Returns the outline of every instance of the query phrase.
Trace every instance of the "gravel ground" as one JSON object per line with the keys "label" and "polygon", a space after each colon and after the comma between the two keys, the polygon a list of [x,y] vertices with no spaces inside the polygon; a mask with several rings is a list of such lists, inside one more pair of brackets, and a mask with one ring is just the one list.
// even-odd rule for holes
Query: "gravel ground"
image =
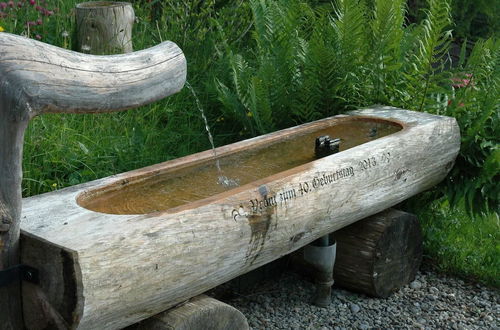
{"label": "gravel ground", "polygon": [[[235,293],[234,289],[226,288],[225,297],[217,297],[240,310],[247,318],[251,329],[371,329],[375,328],[390,329],[500,329],[500,290],[493,289],[474,284],[465,283],[460,279],[438,275],[431,271],[419,272],[415,280],[387,299],[377,299],[335,288],[332,293],[332,304],[326,309],[313,306],[308,303],[314,291],[314,285],[293,272],[286,272],[274,281],[264,281],[251,293]],[[227,295],[228,290],[232,293]]]}

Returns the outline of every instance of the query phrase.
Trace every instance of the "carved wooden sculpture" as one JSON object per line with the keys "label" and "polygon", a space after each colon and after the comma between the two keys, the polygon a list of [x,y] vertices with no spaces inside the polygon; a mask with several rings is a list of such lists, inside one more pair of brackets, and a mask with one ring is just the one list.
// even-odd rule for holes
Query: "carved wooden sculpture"
{"label": "carved wooden sculpture", "polygon": [[[0,271],[19,264],[19,245],[21,205],[22,155],[24,133],[29,121],[36,116],[45,113],[92,113],[124,110],[140,106],[160,99],[177,92],[182,88],[186,78],[186,60],[181,50],[173,42],[165,42],[149,49],[125,55],[105,56],[97,56],[82,54],[62,49],[30,39],[1,32],[0,37]],[[0,324],[3,329],[22,329],[20,285],[18,280],[5,287],[0,287]]]}

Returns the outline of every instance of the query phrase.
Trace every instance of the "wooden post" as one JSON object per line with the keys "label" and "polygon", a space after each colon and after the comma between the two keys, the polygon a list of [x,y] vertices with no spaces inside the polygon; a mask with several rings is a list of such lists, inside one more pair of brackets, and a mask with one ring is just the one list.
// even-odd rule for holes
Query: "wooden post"
{"label": "wooden post", "polygon": [[135,17],[134,11],[131,4],[127,2],[99,1],[92,1],[76,4],[76,11],[77,35],[77,51],[87,53],[99,55],[106,54],[111,54],[128,53],[133,51],[132,44],[132,28]]}
{"label": "wooden post", "polygon": [[156,315],[146,320],[126,328],[126,330],[203,330],[207,329],[228,330],[238,329],[239,330],[245,330],[249,328],[246,318],[242,313],[233,307],[220,301],[205,295],[199,295],[178,306]]}
{"label": "wooden post", "polygon": [[[118,57],[96,57],[69,51],[19,36],[6,33],[0,33],[0,120],[0,271],[19,264],[19,246],[21,203],[22,155],[24,133],[30,119],[42,113],[80,113],[105,112],[128,109],[149,103],[179,91],[185,82],[186,72],[186,63],[182,52],[175,44],[168,42],[144,51]],[[21,309],[21,292],[20,281],[16,280],[7,287],[0,288],[0,328],[16,330],[24,328]]]}
{"label": "wooden post", "polygon": [[[28,121],[24,116],[17,116],[15,112],[14,103],[6,94],[11,90],[9,85],[2,82],[0,77],[0,271],[15,266],[19,264],[19,248],[21,201],[22,157],[23,140]],[[2,329],[16,330],[23,328],[21,308],[21,292],[20,281],[16,280],[6,287],[0,287],[0,324]]]}
{"label": "wooden post", "polygon": [[335,235],[337,242],[337,257],[334,269],[334,278],[337,285],[353,291],[361,292],[371,296],[385,298],[413,280],[420,266],[422,258],[422,237],[420,225],[416,216],[412,214],[393,209],[389,209],[336,231]]}

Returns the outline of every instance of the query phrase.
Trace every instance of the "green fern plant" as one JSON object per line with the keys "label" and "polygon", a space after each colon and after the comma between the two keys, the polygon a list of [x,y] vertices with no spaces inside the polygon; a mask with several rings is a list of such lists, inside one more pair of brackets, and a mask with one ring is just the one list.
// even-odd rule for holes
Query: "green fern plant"
{"label": "green fern plant", "polygon": [[432,99],[432,94],[443,92],[441,88],[443,82],[450,77],[445,68],[445,57],[447,56],[452,38],[451,30],[447,30],[451,25],[451,9],[449,0],[429,0],[429,7],[426,11],[427,16],[418,27],[414,46],[406,56],[407,64],[404,69],[407,81],[406,88],[412,97],[407,102],[406,107],[420,111],[429,111],[433,112],[432,105],[427,104],[427,100]]}
{"label": "green fern plant", "polygon": [[461,151],[447,187],[447,192],[450,200],[455,204],[464,198],[466,209],[471,212],[481,211],[485,206],[498,213],[500,190],[498,183],[500,179],[500,101],[498,97],[500,93],[500,41],[496,39],[489,39],[485,41],[481,40],[476,43],[468,60],[462,59],[463,64],[455,70],[453,86],[446,110],[446,114],[455,117],[459,123],[462,135]]}
{"label": "green fern plant", "polygon": [[253,60],[246,60],[242,55],[229,52],[228,58],[231,74],[230,83],[217,80],[219,99],[225,108],[225,115],[237,120],[242,126],[244,130],[252,135],[265,133],[294,123],[292,110],[295,99],[302,81],[303,69],[307,47],[307,42],[302,38],[304,29],[308,22],[305,17],[312,14],[311,9],[303,2],[288,0],[283,3],[268,0],[254,1],[250,2],[254,20],[253,39],[256,45]]}
{"label": "green fern plant", "polygon": [[372,98],[373,101],[380,104],[389,103],[392,98],[391,91],[388,87],[401,81],[399,71],[402,66],[402,40],[405,34],[404,22],[406,11],[406,5],[404,0],[396,0],[392,1],[380,0],[376,0],[374,5],[373,16],[370,21],[370,25],[371,31],[370,35],[371,49],[369,56],[368,64],[371,64],[370,75],[371,84],[373,89]]}

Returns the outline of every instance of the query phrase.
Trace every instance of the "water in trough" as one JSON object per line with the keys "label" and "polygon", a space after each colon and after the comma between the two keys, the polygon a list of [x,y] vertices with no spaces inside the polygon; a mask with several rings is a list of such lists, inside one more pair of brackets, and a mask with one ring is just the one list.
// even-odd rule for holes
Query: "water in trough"
{"label": "water in trough", "polygon": [[397,132],[402,128],[394,123],[381,121],[361,120],[347,120],[335,122],[332,126],[313,131],[309,131],[302,134],[295,134],[271,143],[251,148],[244,151],[215,157],[217,161],[207,160],[192,166],[176,169],[147,178],[136,183],[132,182],[116,190],[104,191],[84,200],[78,201],[81,206],[94,211],[113,214],[142,214],[163,211],[185,204],[212,196],[233,188],[219,183],[213,179],[221,176],[221,166],[227,178],[238,178],[239,185],[244,185],[315,160],[314,147],[316,137],[324,135],[341,139],[340,151],[348,149],[369,141]]}

